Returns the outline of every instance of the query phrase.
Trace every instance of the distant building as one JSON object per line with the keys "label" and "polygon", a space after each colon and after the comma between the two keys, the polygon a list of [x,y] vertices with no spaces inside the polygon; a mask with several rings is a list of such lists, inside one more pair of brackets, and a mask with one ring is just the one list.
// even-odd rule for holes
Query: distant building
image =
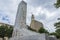
{"label": "distant building", "polygon": [[31,22],[30,27],[35,30],[37,31],[41,28],[39,27],[43,27],[43,24],[41,22],[37,21],[34,19],[34,15],[32,15],[31,20]]}
{"label": "distant building", "polygon": [[0,26],[4,25],[2,26],[8,26],[8,27],[12,26],[13,28],[13,25],[11,25],[4,23],[0,23]]}

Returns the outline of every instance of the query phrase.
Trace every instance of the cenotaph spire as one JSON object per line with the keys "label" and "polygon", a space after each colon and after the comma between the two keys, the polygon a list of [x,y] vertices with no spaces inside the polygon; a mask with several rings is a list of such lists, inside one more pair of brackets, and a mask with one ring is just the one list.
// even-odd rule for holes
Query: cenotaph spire
{"label": "cenotaph spire", "polygon": [[27,7],[27,3],[22,0],[19,4],[18,7],[17,13],[15,21],[15,25],[13,26],[20,28],[26,28],[26,19]]}

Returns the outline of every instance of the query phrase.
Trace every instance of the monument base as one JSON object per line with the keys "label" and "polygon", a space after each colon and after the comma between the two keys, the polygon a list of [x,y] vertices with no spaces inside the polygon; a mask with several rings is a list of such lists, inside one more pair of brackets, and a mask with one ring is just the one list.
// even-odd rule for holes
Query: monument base
{"label": "monument base", "polygon": [[15,30],[16,34],[13,35],[12,38],[8,39],[11,40],[49,40],[48,35],[44,33],[42,34],[31,31],[25,28],[21,28],[23,29],[17,29]]}

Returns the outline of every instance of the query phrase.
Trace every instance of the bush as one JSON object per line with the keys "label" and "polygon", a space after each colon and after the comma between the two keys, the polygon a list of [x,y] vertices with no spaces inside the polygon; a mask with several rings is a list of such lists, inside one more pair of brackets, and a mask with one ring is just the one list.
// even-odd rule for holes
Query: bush
{"label": "bush", "polygon": [[2,25],[1,27],[0,25],[0,37],[4,38],[5,36],[9,38],[12,36],[13,31],[13,27],[12,26],[8,27],[6,24],[6,26]]}

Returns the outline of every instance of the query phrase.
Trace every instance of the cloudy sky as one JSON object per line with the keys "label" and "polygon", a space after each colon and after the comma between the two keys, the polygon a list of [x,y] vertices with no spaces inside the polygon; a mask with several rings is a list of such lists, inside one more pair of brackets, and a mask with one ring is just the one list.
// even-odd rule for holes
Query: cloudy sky
{"label": "cloudy sky", "polygon": [[[55,0],[25,0],[23,1],[27,2],[27,22],[26,20],[27,25],[30,25],[31,17],[31,16],[33,13],[35,17],[35,21],[36,20],[43,23],[45,28],[46,29],[50,32],[53,32],[55,30],[54,23],[57,22],[57,18],[59,18],[60,16],[60,8],[58,9],[55,8],[54,3],[57,1]],[[0,0],[0,22],[7,23],[11,25],[14,25],[15,21],[16,14],[18,6],[18,4],[22,1],[20,0]]]}

